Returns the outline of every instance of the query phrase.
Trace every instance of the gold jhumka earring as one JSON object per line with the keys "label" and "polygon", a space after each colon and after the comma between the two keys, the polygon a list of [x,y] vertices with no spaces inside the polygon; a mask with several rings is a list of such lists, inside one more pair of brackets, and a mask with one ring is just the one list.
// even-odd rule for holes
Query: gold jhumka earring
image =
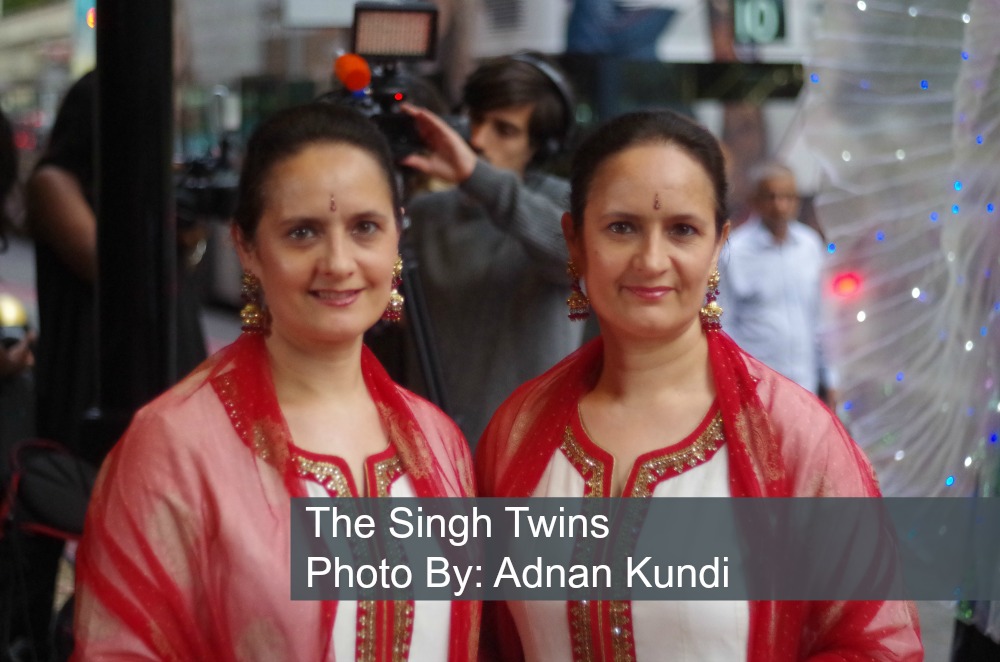
{"label": "gold jhumka earring", "polygon": [[241,280],[241,297],[245,304],[240,312],[242,324],[242,331],[246,333],[268,335],[270,323],[268,312],[261,306],[261,287],[259,279],[250,271],[244,271]]}
{"label": "gold jhumka earring", "polygon": [[700,315],[703,328],[707,331],[720,330],[721,326],[720,319],[724,309],[717,303],[716,299],[719,294],[718,286],[720,281],[720,272],[714,268],[708,279],[705,299],[705,303],[700,311]]}
{"label": "gold jhumka earring", "polygon": [[588,319],[590,314],[590,300],[582,290],[580,284],[580,275],[576,266],[571,259],[567,265],[567,273],[571,280],[571,288],[572,292],[566,301],[569,311],[568,316],[571,321],[584,321]]}
{"label": "gold jhumka earring", "polygon": [[401,322],[404,306],[404,296],[398,291],[402,281],[401,277],[403,264],[401,255],[397,255],[392,274],[392,283],[389,301],[381,319],[395,323]]}

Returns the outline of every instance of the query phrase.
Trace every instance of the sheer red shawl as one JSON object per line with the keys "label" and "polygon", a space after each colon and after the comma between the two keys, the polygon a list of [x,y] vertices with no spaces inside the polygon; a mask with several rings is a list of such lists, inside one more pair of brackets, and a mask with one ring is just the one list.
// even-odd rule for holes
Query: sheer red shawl
{"label": "sheer red shawl", "polygon": [[[875,497],[880,495],[871,466],[832,413],[813,396],[745,354],[724,332],[714,331],[707,334],[711,367],[721,412],[730,469],[730,490],[733,497],[851,496]],[[796,660],[919,660],[923,658],[915,607],[905,602],[757,602],[750,604],[750,641],[747,659],[751,662],[780,662]],[[534,491],[551,457],[562,441],[563,431],[581,396],[594,387],[603,358],[603,341],[598,337],[539,377],[519,388],[497,411],[476,450],[476,469],[481,496],[528,497]],[[514,626],[505,608],[500,608],[485,621],[488,642],[495,636],[503,660],[521,657]]]}
{"label": "sheer red shawl", "polygon": [[[172,660],[303,659],[324,660],[332,656],[331,637],[336,611],[335,602],[292,602],[287,598],[289,498],[308,495],[289,452],[290,434],[275,396],[266,347],[261,337],[244,335],[139,413],[102,468],[91,504],[77,568],[78,600],[75,659],[95,659],[111,654]],[[395,385],[368,349],[362,349],[361,364],[364,380],[419,497],[465,497],[474,495],[468,448],[454,424],[435,408]],[[475,660],[481,607],[478,602],[452,602],[449,660]]]}

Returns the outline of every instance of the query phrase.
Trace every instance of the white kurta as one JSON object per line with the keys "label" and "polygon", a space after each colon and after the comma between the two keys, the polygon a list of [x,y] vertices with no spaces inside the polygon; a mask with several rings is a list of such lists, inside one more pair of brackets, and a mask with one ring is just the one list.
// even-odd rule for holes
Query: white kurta
{"label": "white kurta", "polygon": [[[673,662],[730,662],[746,658],[748,646],[749,606],[746,601],[636,601],[617,604],[625,618],[585,622],[592,637],[595,626],[613,641],[623,638],[630,642],[610,645],[637,660],[669,660]],[[682,497],[730,497],[727,452],[715,452],[721,445],[721,427],[715,426],[717,411],[713,408],[696,431],[677,444],[639,457],[632,468],[623,496]],[[585,659],[578,649],[574,655],[574,620],[579,612],[564,602],[542,601],[508,602],[528,662]],[[532,497],[610,496],[610,479],[602,486],[586,479],[580,469],[582,464],[603,466],[603,475],[611,476],[613,457],[589,438],[577,415],[569,427],[571,432],[563,446],[552,455]],[[704,451],[704,461],[691,459],[691,449]],[[656,467],[668,467],[662,475],[656,475]],[[679,460],[684,466],[679,473],[673,468]],[[572,603],[587,610],[592,606],[581,603]],[[584,628],[584,623],[576,623],[576,629]]]}
{"label": "white kurta", "polygon": [[[449,632],[451,614],[451,601],[413,601],[412,623],[408,657],[412,660],[429,662],[448,659]],[[362,496],[350,478],[350,472],[345,462],[339,457],[317,455],[297,450],[301,471],[310,497],[343,497]],[[408,475],[403,472],[394,448],[390,447],[384,451],[369,457],[365,460],[366,496],[385,496],[401,498],[414,498],[418,496]],[[358,602],[354,600],[338,601],[332,636],[335,660],[356,660],[359,625]]]}

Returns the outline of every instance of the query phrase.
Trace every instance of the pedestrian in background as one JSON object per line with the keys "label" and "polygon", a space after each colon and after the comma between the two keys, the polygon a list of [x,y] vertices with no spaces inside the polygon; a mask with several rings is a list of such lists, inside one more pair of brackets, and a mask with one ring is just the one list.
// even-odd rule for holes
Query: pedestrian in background
{"label": "pedestrian in background", "polygon": [[772,162],[756,167],[751,174],[752,189],[751,216],[731,233],[727,248],[723,253],[719,267],[727,287],[721,291],[719,301],[726,315],[726,330],[743,349],[775,370],[817,395],[821,394],[830,408],[836,408],[837,394],[834,372],[827,365],[820,334],[822,303],[821,276],[826,249],[819,232],[795,219],[801,207],[794,173],[784,164]]}

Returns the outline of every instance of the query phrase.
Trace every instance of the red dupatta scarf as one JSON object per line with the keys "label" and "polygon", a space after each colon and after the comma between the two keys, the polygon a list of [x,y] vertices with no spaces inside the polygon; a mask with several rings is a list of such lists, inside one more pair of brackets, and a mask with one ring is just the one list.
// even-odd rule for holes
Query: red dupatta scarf
{"label": "red dupatta scarf", "polygon": [[[281,474],[289,495],[294,498],[308,496],[306,485],[299,474],[290,450],[291,435],[277,400],[265,342],[260,335],[244,334],[215,357],[208,379],[226,409],[235,431],[257,458],[270,465]],[[473,478],[467,468],[455,463],[451,472],[438,459],[453,455],[438,436],[423,430],[401,391],[367,347],[363,346],[361,360],[363,378],[391,440],[419,497],[474,497]],[[448,660],[473,660],[477,649],[481,603],[472,601],[453,601]],[[325,660],[328,655],[336,610],[336,602],[323,600],[320,637]]]}
{"label": "red dupatta scarf", "polygon": [[[761,400],[761,378],[751,375],[744,352],[723,331],[708,331],[709,358],[721,413],[730,469],[730,494],[735,497],[770,497],[819,496],[824,492],[810,493],[801,486],[826,486],[843,474],[844,496],[879,496],[871,469],[837,422],[826,421],[826,427],[842,435],[833,441],[847,461],[837,466],[804,460],[815,448],[776,431],[771,411]],[[562,442],[563,432],[581,397],[594,387],[603,361],[603,340],[598,337],[542,375],[520,387],[496,413],[477,448],[476,465],[481,496],[520,498],[531,496],[551,458]],[[916,628],[915,612],[903,603],[869,602],[777,602],[755,601],[750,603],[749,662],[788,662],[801,659],[822,660],[923,659],[919,639],[904,632]],[[503,659],[517,659],[519,652],[508,645],[517,636],[506,608],[494,613],[497,645]],[[887,641],[902,632],[896,642],[868,644],[868,651],[884,648],[885,657],[849,650],[876,630]],[[777,382],[788,382],[772,373],[763,375],[768,380],[767,399],[789,388]]]}
{"label": "red dupatta scarf", "polygon": [[[297,472],[289,450],[291,437],[277,400],[265,342],[260,336],[244,334],[220,354],[211,370],[208,379],[224,405],[236,432],[256,456],[280,472],[291,497],[308,497],[305,486]],[[473,478],[462,471],[448,472],[437,459],[448,453],[433,442],[435,437],[425,434],[400,390],[368,348],[362,346],[361,364],[364,381],[378,409],[380,416],[416,490],[419,497],[464,497],[473,495]]]}
{"label": "red dupatta scarf", "polygon": [[[486,431],[477,456],[477,471],[481,493],[488,496],[507,497],[528,497],[534,489],[552,454],[561,444],[563,429],[582,396],[592,389],[598,376],[603,357],[603,339],[598,337],[575,352],[539,378],[525,384],[513,394]],[[791,489],[782,466],[776,439],[756,391],[757,381],[750,375],[742,358],[742,351],[724,332],[708,333],[710,360],[724,427],[731,466],[731,496],[791,496]]]}

